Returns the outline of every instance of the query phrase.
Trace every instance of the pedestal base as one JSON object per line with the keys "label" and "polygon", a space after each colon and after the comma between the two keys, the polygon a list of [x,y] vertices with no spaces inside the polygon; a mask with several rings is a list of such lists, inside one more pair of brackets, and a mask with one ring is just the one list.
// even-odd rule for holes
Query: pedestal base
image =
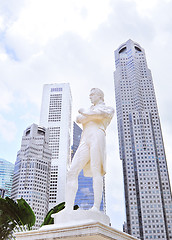
{"label": "pedestal base", "polygon": [[[58,213],[54,214],[51,215],[52,218],[54,218],[54,224],[59,227],[72,226],[79,224],[83,224],[93,222],[98,222],[102,223],[106,225],[110,225],[110,219],[107,215],[100,211],[88,210],[81,210],[77,209],[79,210],[66,211],[64,210]],[[44,226],[43,227],[44,229]]]}
{"label": "pedestal base", "polygon": [[93,223],[83,224],[79,224],[74,226],[62,227],[58,227],[54,224],[50,225],[47,226],[47,229],[40,228],[39,230],[30,231],[26,232],[18,233],[15,234],[17,240],[70,240],[109,240],[138,240],[138,239],[127,234],[119,231],[111,227],[98,222],[91,222]]}

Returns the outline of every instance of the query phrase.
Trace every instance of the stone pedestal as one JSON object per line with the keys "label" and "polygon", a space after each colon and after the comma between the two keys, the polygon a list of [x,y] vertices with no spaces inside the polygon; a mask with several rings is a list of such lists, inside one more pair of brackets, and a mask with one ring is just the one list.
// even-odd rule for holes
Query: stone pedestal
{"label": "stone pedestal", "polygon": [[[59,227],[72,226],[83,224],[86,224],[90,222],[99,222],[106,225],[110,225],[110,219],[107,215],[100,211],[88,210],[79,210],[79,209],[77,210],[69,211],[67,212],[64,210],[58,213],[54,214],[51,215],[52,218],[54,218],[54,224]],[[48,226],[42,226],[43,229],[47,227]]]}
{"label": "stone pedestal", "polygon": [[54,224],[44,226],[37,230],[30,231],[26,232],[16,233],[15,235],[18,240],[109,240],[107,239],[116,240],[137,240],[137,238],[131,236],[125,233],[119,231],[109,226],[110,224],[110,220],[108,216],[103,213],[99,211],[87,210],[78,210],[74,211],[69,211],[71,212],[62,211],[56,214],[51,215],[54,219]]}
{"label": "stone pedestal", "polygon": [[20,233],[15,233],[17,240],[109,240],[107,239],[116,240],[138,240],[138,239],[127,234],[117,230],[111,227],[101,223],[100,222],[90,221],[89,223],[85,224],[80,224],[71,226],[61,227],[57,227],[56,224],[49,225],[45,227],[38,230],[31,231]]}

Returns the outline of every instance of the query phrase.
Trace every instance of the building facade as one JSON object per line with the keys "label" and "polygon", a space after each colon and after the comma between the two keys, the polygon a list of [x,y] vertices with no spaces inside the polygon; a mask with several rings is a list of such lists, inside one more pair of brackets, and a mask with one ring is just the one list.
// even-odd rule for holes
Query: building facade
{"label": "building facade", "polygon": [[116,70],[114,73],[117,117],[120,157],[122,161],[123,167],[125,197],[126,217],[125,231],[141,239],[172,239],[172,198],[166,159],[160,121],[151,72],[147,65],[145,53],[144,49],[137,43],[131,40],[129,40],[120,46],[115,52],[115,58]]}
{"label": "building facade", "polygon": [[0,189],[0,196],[1,198],[5,198],[5,190],[1,188]]}
{"label": "building facade", "polygon": [[[91,177],[85,177],[82,170],[79,175],[78,178],[78,188],[75,199],[75,204],[79,206],[79,208],[86,210],[90,209],[93,206],[94,202],[93,183],[93,181]],[[72,160],[79,145],[82,132],[82,130],[74,121],[73,128],[73,136],[72,155]],[[102,199],[100,207],[100,210],[105,212],[106,211],[105,200],[105,185],[104,183],[103,190]]]}
{"label": "building facade", "polygon": [[6,196],[10,197],[11,196],[12,180],[13,178],[14,164],[13,164],[10,162],[3,159],[0,159],[0,193],[1,191],[0,197],[2,193],[2,195],[5,199]]}
{"label": "building facade", "polygon": [[50,172],[51,166],[51,151],[49,148],[49,131],[46,129],[35,124],[33,124],[25,130],[23,135],[21,144],[21,148],[17,155],[17,158],[15,164],[13,182],[11,194],[12,199],[16,200],[17,199],[24,198],[29,205],[30,205],[34,212],[36,217],[36,221],[35,228],[40,227],[48,211],[49,199]]}
{"label": "building facade", "polygon": [[49,142],[49,146],[52,152],[51,169],[50,191],[49,204],[49,209],[62,202],[64,202],[65,198],[66,174],[67,170],[67,166],[70,160],[70,147],[71,125],[71,111],[72,99],[71,94],[70,87],[68,83],[57,84],[48,84],[44,85],[43,91],[41,111],[40,118],[40,125],[45,127],[49,129],[50,135]]}

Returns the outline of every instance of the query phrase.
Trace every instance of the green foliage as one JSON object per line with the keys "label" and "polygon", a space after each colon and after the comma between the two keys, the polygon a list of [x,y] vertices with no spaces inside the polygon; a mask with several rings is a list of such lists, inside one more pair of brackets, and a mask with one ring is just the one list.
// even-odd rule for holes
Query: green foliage
{"label": "green foliage", "polygon": [[4,212],[0,210],[0,239],[4,240],[2,239],[12,238],[12,232],[15,226],[15,224],[11,223],[11,221],[6,214],[2,213]]}
{"label": "green foliage", "polygon": [[26,230],[30,230],[31,228],[35,223],[35,215],[30,207],[27,203],[23,198],[17,200],[17,202],[14,201],[8,197],[4,198],[6,199],[0,198],[0,239],[14,238],[12,235],[13,232]]}
{"label": "green foliage", "polygon": [[63,202],[57,205],[51,209],[49,211],[44,219],[44,221],[41,225],[41,226],[46,225],[53,224],[54,222],[54,220],[51,216],[52,214],[57,213],[65,208],[65,202]]}
{"label": "green foliage", "polygon": [[[54,219],[50,216],[53,214],[57,213],[65,208],[65,202],[63,202],[57,205],[51,209],[50,210],[47,214],[45,218],[44,217],[44,221],[41,226],[45,225],[54,224]],[[79,208],[78,205],[75,205],[74,208],[74,210],[77,210]]]}
{"label": "green foliage", "polygon": [[22,221],[22,225],[26,225],[28,228],[29,231],[31,228],[35,223],[36,219],[35,215],[33,211],[26,201],[22,198],[21,199],[17,199],[19,209],[20,217]]}
{"label": "green foliage", "polygon": [[[17,199],[17,203],[8,197],[4,198],[6,199],[0,198],[0,240],[12,239],[16,239],[13,235],[14,232],[29,230],[31,230],[32,227],[35,223],[35,219],[36,221],[35,215],[31,208],[23,198],[19,199]],[[41,226],[45,225],[54,224],[54,219],[50,216],[53,214],[57,213],[65,208],[65,202],[62,202],[56,206],[51,209],[47,214]],[[73,210],[77,210],[79,208],[78,205],[75,205]]]}

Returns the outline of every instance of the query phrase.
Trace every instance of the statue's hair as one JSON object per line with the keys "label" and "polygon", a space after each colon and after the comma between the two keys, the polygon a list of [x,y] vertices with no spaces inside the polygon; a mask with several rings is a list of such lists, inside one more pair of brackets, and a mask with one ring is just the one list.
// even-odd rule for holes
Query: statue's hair
{"label": "statue's hair", "polygon": [[99,96],[102,101],[104,101],[104,95],[103,91],[98,88],[92,88],[91,91],[93,91]]}

